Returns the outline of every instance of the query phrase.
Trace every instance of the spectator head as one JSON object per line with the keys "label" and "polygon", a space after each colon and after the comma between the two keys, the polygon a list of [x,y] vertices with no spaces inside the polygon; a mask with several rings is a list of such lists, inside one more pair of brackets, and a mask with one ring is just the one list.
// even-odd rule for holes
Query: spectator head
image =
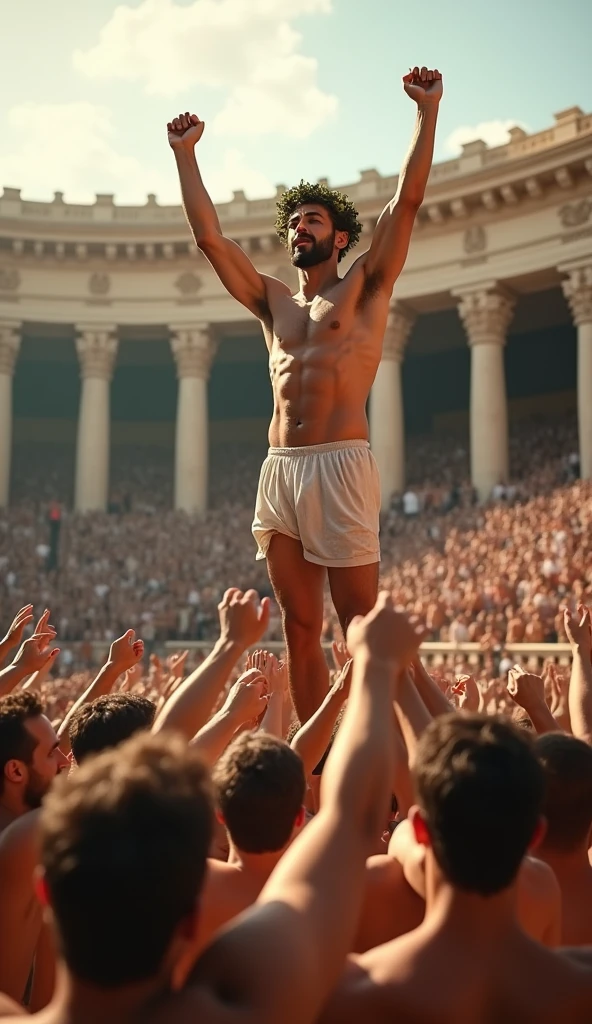
{"label": "spectator head", "polygon": [[592,826],[592,748],[586,743],[567,734],[556,732],[540,736],[535,743],[535,751],[543,769],[545,786],[544,811],[547,822],[547,829],[544,839],[544,845],[549,850],[568,853],[581,849],[587,852]]}
{"label": "spectator head", "polygon": [[422,736],[413,773],[418,805],[411,815],[417,840],[432,850],[433,856],[445,878],[456,888],[484,896],[493,895],[509,887],[515,880],[522,860],[527,851],[542,836],[543,773],[527,734],[501,719],[476,715],[445,715],[433,721]]}
{"label": "spectator head", "polygon": [[67,765],[67,760],[59,749],[59,742],[56,732],[43,712],[43,708],[38,694],[29,690],[7,695],[0,699],[0,801],[17,815],[39,807],[57,773]]}
{"label": "spectator head", "polygon": [[244,853],[259,854],[281,851],[289,844],[295,829],[303,824],[305,813],[303,805],[306,786],[304,768],[300,757],[283,741],[265,733],[244,732],[227,749],[218,762],[213,773],[214,788],[220,820],[225,824],[230,837],[237,849]]}
{"label": "spectator head", "polygon": [[153,702],[138,694],[116,693],[100,697],[91,703],[85,704],[75,713],[70,722],[69,737],[72,751],[78,766],[89,756],[117,746],[139,731],[150,729],[154,721],[156,708]]}
{"label": "spectator head", "polygon": [[198,755],[177,736],[161,737],[139,734],[120,747],[88,759],[71,777],[60,779],[45,800],[41,816],[41,862],[44,874],[40,885],[53,911],[62,955],[69,970],[79,980],[108,990],[154,978],[169,980],[176,964],[195,943],[198,900],[204,877],[212,832],[212,807],[208,772]]}

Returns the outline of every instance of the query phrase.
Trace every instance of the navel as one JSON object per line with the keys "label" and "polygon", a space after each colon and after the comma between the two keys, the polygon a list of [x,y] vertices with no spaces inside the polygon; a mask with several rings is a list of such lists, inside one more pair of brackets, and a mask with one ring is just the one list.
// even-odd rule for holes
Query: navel
{"label": "navel", "polygon": [[330,328],[336,330],[340,328],[340,323],[338,320],[336,320],[332,322],[331,321]]}

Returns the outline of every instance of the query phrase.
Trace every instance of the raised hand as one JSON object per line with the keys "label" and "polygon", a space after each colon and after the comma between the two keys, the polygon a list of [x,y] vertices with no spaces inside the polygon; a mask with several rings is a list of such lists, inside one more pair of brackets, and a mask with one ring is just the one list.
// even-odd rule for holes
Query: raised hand
{"label": "raised hand", "polygon": [[424,635],[414,628],[406,615],[396,612],[389,592],[382,591],[373,610],[366,617],[356,616],[352,621],[347,632],[347,646],[353,657],[359,654],[367,654],[379,661],[385,662],[399,670],[406,668],[412,661],[418,650]]}
{"label": "raised hand", "polygon": [[458,703],[459,709],[472,712],[478,712],[480,707],[480,692],[474,677],[470,675],[464,674],[456,678],[455,685],[452,686],[452,693],[456,695],[459,699]]}
{"label": "raised hand", "polygon": [[48,649],[56,633],[47,632],[39,634],[35,634],[23,643],[13,662],[13,666],[21,671],[24,677],[40,671],[46,667],[51,661],[52,665],[60,652],[60,648]]}
{"label": "raised hand", "polygon": [[33,634],[41,636],[42,634],[45,639],[45,648],[47,648],[57,635],[57,631],[53,625],[49,624],[49,618],[51,613],[49,609],[46,609],[38,621]]}
{"label": "raised hand", "polygon": [[230,643],[244,651],[258,642],[264,634],[269,622],[270,610],[270,603],[269,598],[264,598],[260,601],[256,590],[250,590],[244,593],[236,588],[228,589],[218,607],[221,631],[220,639],[221,643]]}
{"label": "raised hand", "polygon": [[257,721],[262,714],[266,711],[269,697],[267,690],[267,681],[258,670],[253,668],[245,672],[232,686],[224,703],[223,710],[236,717],[238,723],[243,724]]}
{"label": "raised hand", "polygon": [[175,679],[182,679],[185,673],[185,665],[189,652],[188,648],[183,651],[174,653],[167,658],[166,664],[170,675]]}
{"label": "raised hand", "polygon": [[5,636],[0,643],[0,650],[7,652],[21,643],[24,630],[29,623],[33,620],[33,604],[28,604],[18,611]]}
{"label": "raised hand", "polygon": [[348,698],[350,693],[353,670],[353,660],[351,657],[344,665],[333,682],[331,689],[332,693],[340,695],[344,701]]}
{"label": "raised hand", "polygon": [[507,687],[508,692],[514,701],[527,711],[535,701],[545,703],[544,682],[543,678],[533,673],[528,673],[521,666],[517,665],[509,672]]}
{"label": "raised hand", "polygon": [[350,659],[350,657],[347,646],[344,642],[339,642],[333,641],[332,646],[332,654],[334,665],[337,672],[341,671]]}
{"label": "raised hand", "polygon": [[108,663],[114,668],[118,669],[118,676],[132,668],[142,659],[144,652],[144,642],[140,639],[136,639],[135,631],[130,629],[121,637],[116,640],[111,644]]}
{"label": "raised hand", "polygon": [[167,124],[168,140],[171,147],[175,149],[180,147],[193,148],[201,138],[206,124],[198,118],[197,115],[187,112],[184,114],[180,114]]}
{"label": "raised hand", "polygon": [[408,74],[403,77],[404,90],[418,105],[433,104],[438,104],[443,94],[442,74],[436,69],[431,71],[425,67],[420,68],[416,66]]}
{"label": "raised hand", "polygon": [[577,615],[573,616],[567,608],[564,613],[564,627],[573,652],[576,648],[581,652],[587,652],[589,656],[592,651],[592,637],[591,616],[590,609],[580,603],[577,611]]}

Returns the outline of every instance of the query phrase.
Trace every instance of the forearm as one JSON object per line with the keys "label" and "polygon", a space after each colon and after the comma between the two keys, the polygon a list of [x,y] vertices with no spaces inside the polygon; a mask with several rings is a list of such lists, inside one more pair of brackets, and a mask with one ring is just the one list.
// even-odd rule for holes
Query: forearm
{"label": "forearm", "polygon": [[332,689],[326,696],[323,702],[314,714],[300,729],[294,737],[291,743],[292,749],[302,758],[307,778],[311,773],[324,756],[330,743],[337,718],[344,702],[343,696]]}
{"label": "forearm", "polygon": [[336,811],[348,822],[353,834],[365,837],[371,845],[382,828],[391,793],[394,763],[392,704],[396,666],[377,661],[369,656],[360,656],[354,662],[351,691],[346,710],[323,774],[321,788],[321,808],[330,814]]}
{"label": "forearm", "polygon": [[282,739],[284,735],[283,730],[283,693],[279,692],[272,692],[269,698],[267,709],[260,725],[260,730]]}
{"label": "forearm", "polygon": [[400,173],[398,187],[395,202],[408,203],[418,208],[423,201],[433,159],[438,108],[437,104],[430,103],[418,106],[415,128],[410,148]]}
{"label": "forearm", "polygon": [[415,671],[415,683],[417,691],[431,716],[435,718],[441,715],[450,713],[453,709],[450,703],[426,669],[419,656],[413,663]]}
{"label": "forearm", "polygon": [[65,755],[69,754],[71,749],[69,737],[69,729],[71,721],[74,716],[82,706],[110,693],[121,673],[120,668],[108,661],[101,669],[95,679],[74,704],[62,722],[57,732],[60,743],[60,749]]}
{"label": "forearm", "polygon": [[198,247],[205,240],[214,235],[221,234],[221,228],[215,207],[204,185],[197,163],[193,149],[180,147],[174,151],[180,181],[183,205],[186,216]]}
{"label": "forearm", "polygon": [[395,704],[396,713],[408,754],[409,759],[413,759],[420,738],[423,732],[432,720],[431,716],[408,673],[406,671],[399,682]]}
{"label": "forearm", "polygon": [[30,675],[23,683],[21,690],[36,689],[46,680],[52,663],[49,660],[44,667]]}
{"label": "forearm", "polygon": [[210,767],[214,765],[232,740],[239,727],[242,723],[236,721],[236,717],[228,710],[223,708],[209,720],[199,731],[191,741],[191,746],[198,751],[204,760]]}
{"label": "forearm", "polygon": [[409,757],[407,749],[394,708],[392,713],[393,727],[394,768],[392,789],[397,801],[398,810],[401,818],[406,818],[410,808],[414,802],[414,793],[409,764]]}
{"label": "forearm", "polygon": [[560,726],[555,719],[545,701],[541,700],[537,700],[524,705],[524,709],[529,716],[533,724],[536,733],[540,735],[550,732],[557,731],[562,731]]}
{"label": "forearm", "polygon": [[15,689],[26,677],[28,673],[23,671],[18,665],[10,665],[0,672],[0,697],[7,695]]}
{"label": "forearm", "polygon": [[13,648],[13,645],[6,642],[0,642],[0,667],[8,656],[10,652]]}
{"label": "forearm", "polygon": [[568,696],[569,712],[572,730],[574,736],[588,743],[592,743],[592,664],[588,651],[575,647],[572,651],[573,661]]}
{"label": "forearm", "polygon": [[157,717],[152,730],[155,734],[164,730],[175,730],[184,734],[189,740],[196,735],[209,719],[212,709],[236,663],[245,651],[231,642],[218,641],[212,652],[197,670],[193,672],[173,694]]}

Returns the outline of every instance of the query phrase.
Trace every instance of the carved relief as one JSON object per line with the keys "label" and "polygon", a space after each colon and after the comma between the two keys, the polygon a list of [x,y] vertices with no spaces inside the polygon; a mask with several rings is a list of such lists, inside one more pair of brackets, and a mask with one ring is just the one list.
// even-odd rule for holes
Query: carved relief
{"label": "carved relief", "polygon": [[574,227],[579,226],[587,222],[590,218],[592,214],[592,199],[585,198],[575,202],[566,204],[558,210],[558,215],[563,227]]}
{"label": "carved relief", "polygon": [[175,286],[184,298],[195,298],[202,287],[202,281],[195,273],[188,271],[180,275],[175,282]]}
{"label": "carved relief", "polygon": [[17,290],[20,284],[20,274],[17,268],[0,268],[0,290],[9,292]]}
{"label": "carved relief", "polygon": [[467,228],[464,234],[463,241],[464,251],[468,254],[474,254],[483,252],[486,248],[487,244],[487,239],[485,230],[481,225],[475,224]]}
{"label": "carved relief", "polygon": [[102,297],[108,294],[110,287],[110,278],[108,274],[101,272],[95,272],[90,277],[88,287],[91,294],[95,296]]}

